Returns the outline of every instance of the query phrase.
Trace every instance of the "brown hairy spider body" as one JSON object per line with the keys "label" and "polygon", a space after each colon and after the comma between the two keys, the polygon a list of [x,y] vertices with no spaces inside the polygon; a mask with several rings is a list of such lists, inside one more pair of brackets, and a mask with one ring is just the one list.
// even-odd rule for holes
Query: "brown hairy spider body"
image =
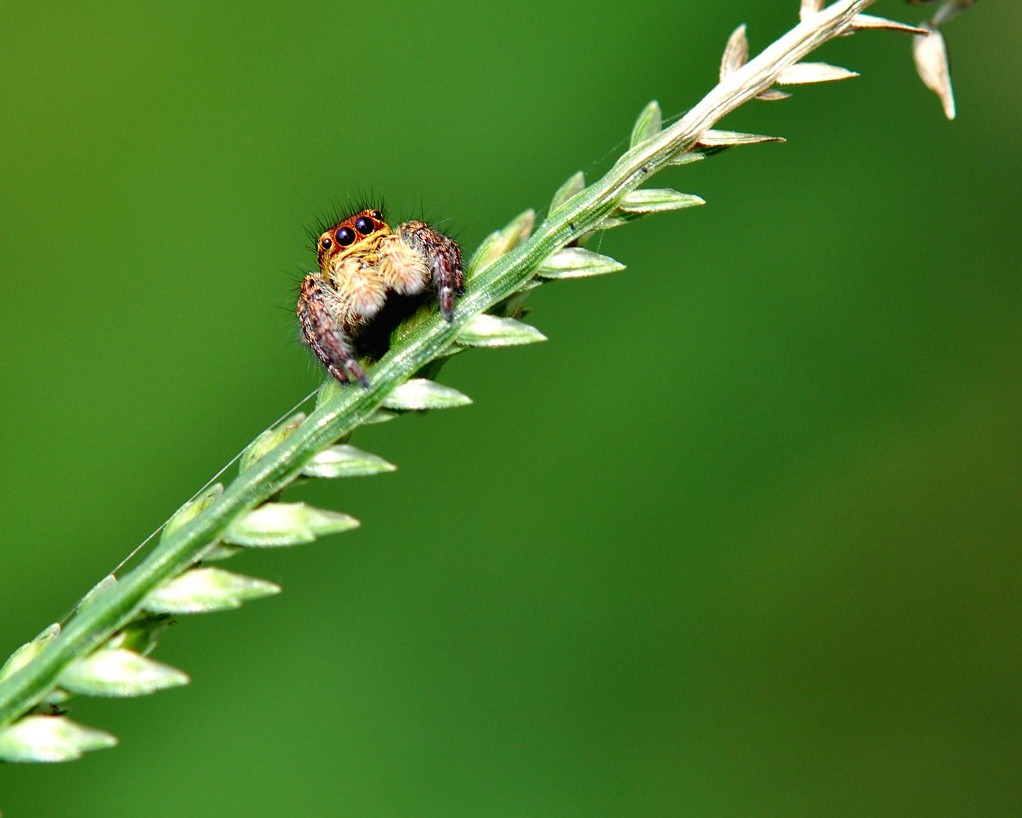
{"label": "brown hairy spider body", "polygon": [[377,356],[385,350],[391,330],[432,292],[438,301],[441,312],[448,321],[453,319],[454,299],[463,292],[464,280],[460,248],[454,240],[421,221],[407,221],[392,231],[379,210],[363,210],[338,222],[318,238],[317,251],[320,272],[307,275],[301,284],[296,308],[303,340],[334,378],[344,384],[353,379],[368,387],[368,377],[357,359],[359,355]]}

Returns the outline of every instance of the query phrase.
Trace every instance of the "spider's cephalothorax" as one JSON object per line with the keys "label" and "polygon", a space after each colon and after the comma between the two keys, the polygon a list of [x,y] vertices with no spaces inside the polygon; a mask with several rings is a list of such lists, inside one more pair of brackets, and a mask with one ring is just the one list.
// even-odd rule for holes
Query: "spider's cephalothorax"
{"label": "spider's cephalothorax", "polygon": [[421,221],[405,221],[393,232],[379,210],[363,210],[342,220],[318,237],[317,253],[320,272],[307,275],[301,284],[296,309],[304,342],[341,384],[353,379],[368,387],[368,379],[357,359],[360,354],[377,356],[385,350],[391,330],[432,292],[437,298],[441,312],[448,321],[453,319],[454,298],[463,292],[464,278],[459,244]]}

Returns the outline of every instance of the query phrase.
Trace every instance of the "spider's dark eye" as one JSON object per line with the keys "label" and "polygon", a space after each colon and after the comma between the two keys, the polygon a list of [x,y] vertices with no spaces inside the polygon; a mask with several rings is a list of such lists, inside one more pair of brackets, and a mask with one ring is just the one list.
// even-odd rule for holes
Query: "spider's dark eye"
{"label": "spider's dark eye", "polygon": [[358,232],[364,234],[371,234],[375,229],[375,224],[372,219],[362,216],[364,217],[359,217],[355,223],[355,227]]}
{"label": "spider's dark eye", "polygon": [[335,235],[338,245],[343,246],[349,246],[355,239],[355,233],[349,228],[345,227],[337,230]]}
{"label": "spider's dark eye", "polygon": [[328,238],[322,238],[321,245],[322,249],[327,250],[332,246],[332,241]]}
{"label": "spider's dark eye", "polygon": [[370,214],[373,218],[378,220],[382,220],[383,217],[381,212],[378,210],[373,210]]}

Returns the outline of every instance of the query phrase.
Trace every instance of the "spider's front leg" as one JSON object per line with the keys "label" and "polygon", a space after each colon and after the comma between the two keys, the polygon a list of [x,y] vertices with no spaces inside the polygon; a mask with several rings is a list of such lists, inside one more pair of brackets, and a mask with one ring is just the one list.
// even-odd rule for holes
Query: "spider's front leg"
{"label": "spider's front leg", "polygon": [[344,314],[339,297],[323,276],[318,274],[308,274],[301,284],[296,310],[299,319],[303,341],[326,367],[330,374],[343,384],[352,379],[359,381],[364,387],[369,388],[369,379],[355,356],[351,339],[342,318]]}
{"label": "spider's front leg", "polygon": [[398,232],[403,241],[425,260],[430,271],[432,286],[436,293],[441,312],[448,321],[453,320],[454,296],[464,294],[464,273],[460,247],[453,239],[420,221],[409,221],[400,225]]}

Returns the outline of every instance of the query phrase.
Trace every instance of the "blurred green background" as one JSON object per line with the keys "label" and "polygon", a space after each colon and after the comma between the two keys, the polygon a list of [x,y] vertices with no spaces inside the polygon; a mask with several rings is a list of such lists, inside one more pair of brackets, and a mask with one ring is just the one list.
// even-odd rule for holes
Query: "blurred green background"
{"label": "blurred green background", "polygon": [[[354,442],[400,464],[396,474],[305,487],[289,495],[359,516],[362,529],[300,550],[243,556],[232,567],[282,583],[284,595],[229,614],[183,620],[165,636],[156,656],[191,673],[192,686],[140,700],[73,702],[74,718],[118,734],[121,746],[69,765],[0,767],[0,807],[10,816],[246,815],[459,816],[994,816],[1022,813],[1020,701],[1022,297],[1019,237],[1022,7],[989,1],[949,26],[961,118],[950,125],[914,75],[907,37],[872,33],[834,43],[821,56],[864,72],[855,82],[800,89],[789,102],[748,106],[728,126],[787,136],[789,143],[740,149],[657,180],[708,199],[707,208],[650,219],[607,235],[601,247],[630,266],[621,275],[545,288],[530,301],[547,345],[459,356],[441,378],[475,398],[474,407],[369,428]],[[745,20],[755,50],[792,25],[798,4],[737,0],[525,5],[308,3],[6,4],[0,14],[0,311],[2,496],[0,653],[6,654],[58,616],[252,437],[319,382],[320,372],[297,342],[292,307],[297,279],[314,263],[304,228],[361,190],[385,194],[395,219],[423,211],[457,233],[467,250],[527,206],[544,207],[555,188],[580,166],[597,174],[650,97],[676,114],[710,88],[727,34]],[[876,13],[913,17],[900,2],[884,2]]]}

